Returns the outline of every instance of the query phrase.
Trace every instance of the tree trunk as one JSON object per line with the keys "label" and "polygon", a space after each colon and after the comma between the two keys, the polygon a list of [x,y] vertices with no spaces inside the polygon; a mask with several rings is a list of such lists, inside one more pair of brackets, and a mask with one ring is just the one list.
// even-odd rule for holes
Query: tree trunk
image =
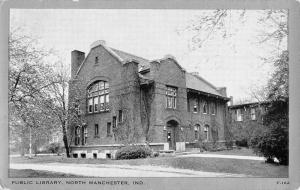
{"label": "tree trunk", "polygon": [[65,120],[62,124],[63,136],[63,140],[66,153],[66,155],[69,159],[70,157],[70,155],[68,142],[66,128],[66,124]]}

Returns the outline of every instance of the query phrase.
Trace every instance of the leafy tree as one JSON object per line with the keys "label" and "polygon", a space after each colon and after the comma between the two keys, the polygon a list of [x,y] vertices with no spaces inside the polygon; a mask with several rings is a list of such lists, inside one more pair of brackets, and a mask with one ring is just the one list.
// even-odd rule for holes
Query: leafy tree
{"label": "leafy tree", "polygon": [[268,87],[268,99],[271,103],[269,107],[267,112],[264,117],[264,125],[266,126],[263,132],[258,133],[251,141],[251,145],[257,153],[263,155],[269,160],[273,160],[273,158],[277,158],[280,164],[288,164],[288,113],[289,96],[288,95],[288,55],[287,51],[284,51],[278,60],[276,60],[274,64],[276,69],[269,82]]}

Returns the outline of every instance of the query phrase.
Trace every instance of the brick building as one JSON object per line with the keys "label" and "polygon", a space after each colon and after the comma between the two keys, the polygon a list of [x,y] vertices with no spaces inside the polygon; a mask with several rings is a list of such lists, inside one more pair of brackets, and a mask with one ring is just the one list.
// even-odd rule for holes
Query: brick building
{"label": "brick building", "polygon": [[263,124],[263,115],[266,113],[268,106],[271,103],[263,101],[265,102],[255,102],[242,104],[232,105],[228,106],[229,113],[230,117],[231,120],[234,125],[238,125],[238,124],[246,126],[247,125],[252,124],[256,125],[257,124]]}
{"label": "brick building", "polygon": [[256,102],[240,104],[232,105],[228,106],[228,112],[229,116],[228,118],[229,120],[227,124],[231,126],[231,132],[236,142],[236,145],[241,146],[249,146],[250,141],[251,139],[255,134],[256,129],[260,127],[263,127],[264,121],[264,115],[266,112],[270,104],[271,103],[263,101],[265,102]]}
{"label": "brick building", "polygon": [[142,144],[146,142],[155,150],[170,150],[183,151],[188,148],[196,147],[198,141],[224,143],[225,137],[225,120],[228,100],[225,87],[217,88],[205,80],[196,73],[188,73],[179,64],[174,57],[168,55],[161,59],[151,61],[107,46],[104,41],[96,41],[91,45],[91,49],[87,56],[82,52],[75,50],[71,52],[71,76],[69,96],[70,106],[74,106],[78,113],[78,121],[70,123],[69,133],[71,141],[71,150],[74,157],[102,158],[113,157],[116,150],[128,143]]}

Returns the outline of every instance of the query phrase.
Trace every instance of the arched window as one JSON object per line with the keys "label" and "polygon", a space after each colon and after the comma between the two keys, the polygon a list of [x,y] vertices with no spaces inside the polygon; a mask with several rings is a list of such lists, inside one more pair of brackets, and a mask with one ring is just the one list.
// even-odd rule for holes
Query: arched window
{"label": "arched window", "polygon": [[87,126],[83,126],[82,129],[82,145],[85,145],[87,142],[87,136],[88,138],[87,134],[88,136]]}
{"label": "arched window", "polygon": [[87,91],[87,92],[88,101],[87,99],[88,104],[88,113],[95,113],[99,112],[108,111],[109,109],[109,83],[105,81],[97,81],[90,85]]}
{"label": "arched window", "polygon": [[75,145],[79,145],[80,143],[80,128],[78,125],[75,129]]}
{"label": "arched window", "polygon": [[205,139],[207,141],[209,141],[209,125],[205,125],[204,127]]}

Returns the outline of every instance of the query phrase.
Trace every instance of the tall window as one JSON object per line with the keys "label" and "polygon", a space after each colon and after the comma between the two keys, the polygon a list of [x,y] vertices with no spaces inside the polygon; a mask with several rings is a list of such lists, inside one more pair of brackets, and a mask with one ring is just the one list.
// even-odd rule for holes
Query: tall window
{"label": "tall window", "polygon": [[99,59],[97,55],[95,58],[95,64],[98,64],[99,63]]}
{"label": "tall window", "polygon": [[208,106],[206,101],[204,101],[203,104],[203,113],[206,114],[208,113]]}
{"label": "tall window", "polygon": [[200,126],[197,124],[194,128],[195,136],[195,140],[199,140],[199,134]]}
{"label": "tall window", "polygon": [[80,143],[80,128],[78,125],[75,129],[75,145],[79,145]]}
{"label": "tall window", "polygon": [[111,134],[111,122],[108,122],[107,125],[107,136],[110,136]]}
{"label": "tall window", "polygon": [[177,109],[176,108],[176,103],[177,89],[173,87],[167,87],[166,95],[167,101],[167,108]]}
{"label": "tall window", "polygon": [[255,108],[251,108],[251,112],[250,110],[251,116],[251,120],[256,120]]}
{"label": "tall window", "polygon": [[105,81],[98,81],[94,83],[88,88],[88,112],[91,113],[95,113],[109,110],[109,83]]}
{"label": "tall window", "polygon": [[116,128],[117,123],[116,118],[116,116],[113,116],[113,122],[112,120],[113,128]]}
{"label": "tall window", "polygon": [[122,110],[119,110],[118,115],[119,113],[118,118],[118,122],[123,122],[123,115]]}
{"label": "tall window", "polygon": [[236,111],[237,121],[243,121],[243,109],[237,109]]}
{"label": "tall window", "polygon": [[216,114],[216,103],[213,102],[211,105],[211,114],[214,115]]}
{"label": "tall window", "polygon": [[207,138],[204,140],[208,141],[209,139],[209,127],[210,126],[206,125],[204,127],[205,138]]}
{"label": "tall window", "polygon": [[99,135],[99,125],[97,124],[95,124],[95,136],[98,137]]}
{"label": "tall window", "polygon": [[85,145],[87,142],[87,135],[88,131],[87,130],[87,126],[84,126],[83,129],[83,140],[82,138],[83,142],[82,140],[82,145]]}

